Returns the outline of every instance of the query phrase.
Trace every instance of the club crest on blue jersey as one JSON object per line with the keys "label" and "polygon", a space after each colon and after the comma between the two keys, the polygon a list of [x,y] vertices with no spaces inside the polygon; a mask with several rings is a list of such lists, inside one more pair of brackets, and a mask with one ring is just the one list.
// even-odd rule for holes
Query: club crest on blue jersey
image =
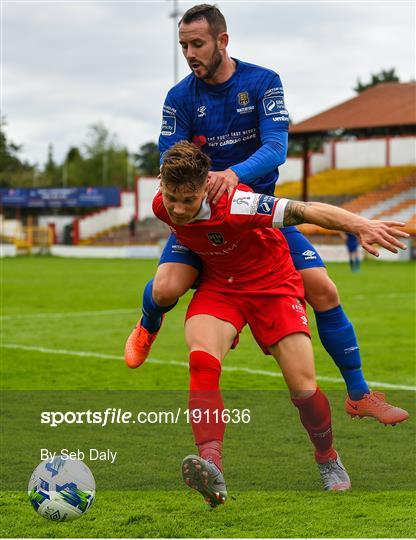
{"label": "club crest on blue jersey", "polygon": [[224,238],[222,234],[223,233],[216,232],[212,232],[207,234],[208,238],[213,245],[218,246],[224,244]]}
{"label": "club crest on blue jersey", "polygon": [[249,95],[247,91],[243,91],[245,92],[240,92],[238,95],[238,104],[244,106],[249,104]]}
{"label": "club crest on blue jersey", "polygon": [[271,215],[273,211],[275,201],[276,201],[275,197],[267,195],[262,195],[259,200],[257,210],[257,214],[267,215]]}

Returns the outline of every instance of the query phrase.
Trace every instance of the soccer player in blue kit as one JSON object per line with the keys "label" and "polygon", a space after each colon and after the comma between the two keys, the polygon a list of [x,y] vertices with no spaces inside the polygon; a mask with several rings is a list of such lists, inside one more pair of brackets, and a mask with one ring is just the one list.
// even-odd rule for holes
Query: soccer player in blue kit
{"label": "soccer player in blue kit", "polygon": [[[232,58],[227,53],[228,37],[225,19],[216,6],[203,4],[190,8],[179,21],[179,42],[192,73],[172,88],[165,99],[159,146],[162,163],[164,153],[179,140],[192,141],[211,157],[213,167],[209,178],[210,190],[209,197],[215,204],[226,190],[230,191],[240,182],[250,186],[255,192],[273,195],[278,177],[278,166],[285,162],[288,142],[289,115],[285,108],[282,82],[274,71]],[[408,418],[407,412],[386,402],[382,393],[370,391],[363,375],[359,348],[353,327],[342,308],[336,287],[329,277],[324,264],[316,250],[295,226],[282,229],[288,243],[294,264],[302,276],[307,302],[313,307],[321,342],[338,367],[346,383],[348,394],[345,404],[346,412],[352,416],[371,416],[385,424],[394,424]],[[142,318],[127,340],[124,359],[129,367],[136,368],[144,362],[161,326],[164,314],[174,308],[179,298],[190,289],[197,279],[202,263],[198,256],[177,241],[172,233],[163,251],[155,277],[145,287],[142,306]],[[211,240],[215,246],[216,238],[214,234]]]}
{"label": "soccer player in blue kit", "polygon": [[340,233],[341,237],[344,241],[346,246],[349,258],[349,262],[350,268],[352,272],[358,272],[360,269],[359,241],[355,235],[351,233]]}

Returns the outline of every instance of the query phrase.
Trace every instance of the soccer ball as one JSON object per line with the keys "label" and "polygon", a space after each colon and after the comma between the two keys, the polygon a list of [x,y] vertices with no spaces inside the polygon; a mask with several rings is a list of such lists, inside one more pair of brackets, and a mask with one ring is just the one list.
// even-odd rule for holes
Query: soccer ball
{"label": "soccer ball", "polygon": [[64,459],[61,455],[54,458],[46,460],[39,464],[33,472],[29,482],[28,489],[29,500],[36,512],[45,518],[54,521],[72,521],[83,515],[93,503],[95,495],[95,480],[89,468],[81,460]]}

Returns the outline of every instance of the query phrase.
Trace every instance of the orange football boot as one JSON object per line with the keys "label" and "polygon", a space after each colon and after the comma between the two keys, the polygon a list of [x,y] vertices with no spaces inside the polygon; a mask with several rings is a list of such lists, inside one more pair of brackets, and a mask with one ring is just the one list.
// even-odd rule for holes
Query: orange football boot
{"label": "orange football boot", "polygon": [[[153,333],[151,333],[141,325],[141,319],[128,338],[125,345],[124,356],[125,361],[128,367],[133,369],[138,367],[145,361],[149,354],[152,345],[158,334],[159,330]],[[164,315],[163,314],[162,320],[163,322]]]}
{"label": "orange football boot", "polygon": [[385,394],[375,391],[364,395],[364,397],[360,400],[355,401],[347,397],[345,404],[345,410],[352,418],[357,417],[361,418],[366,417],[374,417],[380,422],[386,425],[394,425],[404,421],[409,417],[409,413],[405,410],[389,404],[385,400]]}

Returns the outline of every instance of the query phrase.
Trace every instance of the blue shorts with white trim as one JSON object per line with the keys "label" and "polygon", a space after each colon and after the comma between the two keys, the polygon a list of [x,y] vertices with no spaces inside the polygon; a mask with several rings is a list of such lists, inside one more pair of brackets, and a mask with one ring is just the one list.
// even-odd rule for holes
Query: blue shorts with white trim
{"label": "blue shorts with white trim", "polygon": [[175,235],[171,234],[169,237],[159,260],[159,265],[165,263],[179,263],[186,264],[195,268],[199,271],[202,271],[203,263],[199,256],[197,255],[187,247],[180,243]]}

